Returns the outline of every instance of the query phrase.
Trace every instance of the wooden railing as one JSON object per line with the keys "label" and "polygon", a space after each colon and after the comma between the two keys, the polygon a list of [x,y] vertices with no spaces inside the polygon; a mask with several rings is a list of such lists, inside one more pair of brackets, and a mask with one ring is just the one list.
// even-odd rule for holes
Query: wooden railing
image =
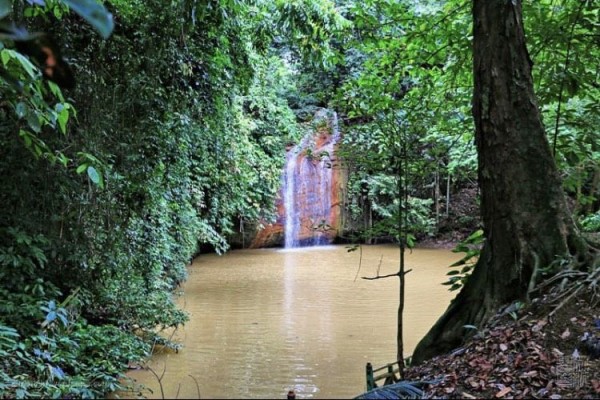
{"label": "wooden railing", "polygon": [[[396,362],[374,369],[371,363],[366,363],[366,374],[367,392],[380,386],[376,382],[383,380],[383,386],[384,386],[398,382],[400,379],[400,370],[398,362]],[[385,372],[375,375],[377,373],[385,370]]]}

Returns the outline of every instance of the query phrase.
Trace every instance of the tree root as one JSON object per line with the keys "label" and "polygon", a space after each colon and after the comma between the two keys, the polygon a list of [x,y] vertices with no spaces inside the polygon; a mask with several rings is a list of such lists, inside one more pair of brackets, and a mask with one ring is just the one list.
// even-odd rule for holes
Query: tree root
{"label": "tree root", "polygon": [[565,297],[566,294],[570,292],[570,294],[557,306],[547,315],[549,319],[553,317],[555,313],[556,313],[566,304],[574,297],[579,293],[584,286],[582,285],[576,285],[578,286],[574,286],[565,292],[561,295],[560,294],[560,298]]}
{"label": "tree root", "polygon": [[562,281],[559,285],[555,286],[551,291],[555,296],[554,301],[558,302],[559,300],[563,299],[548,315],[549,319],[553,316],[566,304],[570,301],[583,290],[588,290],[591,294],[591,304],[594,305],[600,300],[600,257],[596,256],[585,272],[578,269],[582,267],[581,263],[576,263],[576,265],[562,271],[541,283],[536,290],[554,286],[557,281]]}

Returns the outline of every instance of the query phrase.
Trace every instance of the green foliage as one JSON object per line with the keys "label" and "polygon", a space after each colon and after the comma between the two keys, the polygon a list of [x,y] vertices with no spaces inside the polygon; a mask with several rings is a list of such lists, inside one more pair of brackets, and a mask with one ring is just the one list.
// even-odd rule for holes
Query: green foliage
{"label": "green foliage", "polygon": [[[472,140],[470,109],[470,79],[469,50],[459,54],[459,50],[469,48],[469,38],[462,32],[470,23],[465,6],[456,2],[433,2],[425,6],[417,2],[386,2],[382,1],[358,2],[345,2],[346,16],[353,21],[355,33],[344,45],[344,77],[335,99],[336,106],[345,112],[352,127],[346,133],[344,140],[346,160],[351,160],[350,173],[351,208],[355,214],[373,214],[375,226],[385,221],[389,229],[401,223],[398,216],[392,219],[389,211],[400,203],[400,185],[405,189],[410,199],[423,199],[412,212],[410,204],[403,211],[411,221],[404,222],[413,235],[433,234],[436,227],[431,215],[434,210],[439,210],[440,198],[426,200],[433,193],[426,190],[434,179],[451,175],[456,179],[475,179],[476,155]],[[395,190],[390,186],[388,195],[375,200],[369,185],[379,186],[383,176],[397,183]],[[450,23],[444,25],[445,15],[451,15]]]}
{"label": "green foliage", "polygon": [[[321,93],[337,91],[332,101],[337,109],[347,116],[346,148],[348,160],[360,159],[358,168],[351,166],[350,181],[366,183],[395,165],[398,150],[391,135],[411,144],[404,155],[411,182],[406,184],[413,197],[433,197],[436,213],[440,210],[440,193],[434,193],[441,180],[459,185],[477,180],[477,158],[473,138],[474,128],[471,113],[472,76],[471,35],[472,25],[469,2],[460,0],[425,2],[399,1],[395,2],[373,0],[367,2],[341,1],[344,17],[353,22],[353,32],[339,46],[338,51],[343,57],[336,70],[336,79],[323,80],[317,72],[306,87],[316,87],[309,94],[322,101]],[[563,176],[566,192],[575,199],[575,214],[584,215],[597,211],[599,190],[597,166],[600,161],[597,130],[599,94],[596,82],[598,47],[593,33],[599,10],[596,2],[544,1],[524,4],[525,27],[534,65],[535,83],[551,145],[556,144],[556,159]],[[372,205],[355,189],[350,207],[355,214],[360,210],[368,214]],[[401,135],[396,127],[401,125]]]}
{"label": "green foliage", "polygon": [[127,362],[145,356],[151,343],[173,344],[159,336],[161,329],[180,326],[189,317],[174,304],[172,291],[186,279],[186,266],[202,245],[224,252],[238,220],[272,219],[286,144],[300,136],[295,117],[281,94],[293,89],[293,72],[278,56],[255,51],[251,13],[255,8],[243,2],[183,2],[177,7],[165,7],[160,1],[134,2],[115,1],[107,4],[117,24],[109,40],[103,40],[69,13],[65,3],[105,37],[113,31],[112,16],[93,1],[45,1],[27,5],[19,17],[27,31],[43,32],[54,39],[47,45],[63,51],[78,84],[65,93],[44,74],[45,63],[16,49],[17,35],[12,31],[0,31],[0,115],[0,200],[4,207],[0,217],[0,319],[3,357],[0,384],[9,397],[100,397],[118,387],[120,374]]}
{"label": "green foliage", "polygon": [[[66,167],[69,160],[63,153],[50,148],[43,136],[43,132],[47,130],[59,130],[61,134],[66,134],[66,125],[72,112],[72,105],[65,101],[60,88],[51,82],[45,82],[41,80],[41,75],[35,66],[22,54],[12,49],[2,48],[0,52],[0,57],[2,64],[2,75],[0,81],[0,87],[4,95],[4,104],[0,111],[5,121],[14,124],[15,128],[13,132],[16,133],[26,148],[30,150],[36,158],[43,158],[48,160],[52,163],[59,163]],[[53,105],[49,104],[49,99],[53,97],[57,100]]]}
{"label": "green foliage", "polygon": [[600,232],[600,211],[594,214],[590,214],[581,220],[581,226],[584,232]]}
{"label": "green foliage", "polygon": [[28,337],[23,341],[16,341],[18,335],[14,329],[0,324],[0,337],[2,360],[0,364],[0,390],[5,396],[17,398],[29,398],[33,397],[56,398],[71,396],[87,398],[103,397],[105,393],[123,388],[121,381],[124,377],[122,373],[128,362],[139,361],[149,353],[149,346],[141,340],[112,326],[97,327],[79,323],[75,324],[67,323],[59,329],[47,329]]}
{"label": "green foliage", "polygon": [[112,34],[114,26],[112,15],[100,4],[93,0],[61,0],[70,8],[81,16],[97,30],[105,40]]}
{"label": "green foliage", "polygon": [[596,2],[590,1],[574,2],[562,1],[557,4],[547,0],[529,4],[524,10],[530,33],[528,39],[534,63],[534,80],[538,97],[541,104],[549,141],[554,151],[558,166],[562,173],[565,190],[575,199],[575,214],[579,216],[592,213],[598,210],[598,199],[600,195],[597,167],[600,162],[600,144],[597,132],[597,127],[600,120],[600,89],[597,84],[597,60],[600,55],[598,44],[592,32],[597,31],[597,24],[600,8]]}
{"label": "green foliage", "polygon": [[[370,220],[367,224],[363,224],[364,236],[368,238],[386,238],[398,242],[401,235],[406,234],[406,244],[412,247],[417,236],[434,234],[435,222],[431,216],[431,200],[419,197],[417,186],[419,177],[427,168],[427,159],[418,159],[415,155],[418,151],[418,138],[406,130],[405,116],[402,112],[391,109],[386,112],[377,113],[373,118],[374,122],[353,126],[344,136],[340,155],[349,169],[348,196],[350,200],[348,208],[354,224],[360,227],[360,221]],[[406,197],[402,198],[402,193],[406,193]]]}
{"label": "green foliage", "polygon": [[2,325],[0,325],[0,355],[5,356],[7,353],[5,349],[10,348],[15,345],[16,345],[17,341],[16,339],[19,338],[19,334],[17,333],[16,329]]}
{"label": "green foliage", "polygon": [[[600,138],[597,132],[597,127],[600,122],[600,110],[597,105],[600,98],[600,92],[597,92],[598,99],[594,99],[574,97],[562,105],[561,122],[556,139],[557,163],[563,174],[563,185],[565,189],[575,200],[575,214],[579,216],[590,213],[594,210],[594,205],[600,197],[600,168]],[[557,103],[551,103],[545,107],[545,120],[547,126],[552,126],[556,119]]]}
{"label": "green foliage", "polygon": [[278,0],[273,3],[275,9],[270,11],[278,21],[279,29],[283,32],[290,32],[289,45],[308,61],[330,69],[337,60],[337,56],[335,50],[331,45],[330,37],[334,35],[341,35],[351,27],[350,22],[341,15],[336,8],[335,2],[328,0]]}
{"label": "green foliage", "polygon": [[462,179],[472,179],[476,170],[475,150],[472,141],[472,121],[470,113],[471,88],[469,39],[470,22],[467,8],[464,3],[451,1],[430,3],[426,6],[416,2],[385,2],[373,1],[365,5],[351,2],[356,25],[360,33],[351,46],[362,54],[360,58],[354,57],[353,72],[345,84],[340,101],[348,110],[349,118],[378,118],[381,113],[391,114],[402,112],[402,121],[408,140],[412,145],[410,152],[411,159],[429,161],[414,168],[416,183],[439,169]]}
{"label": "green foliage", "polygon": [[483,230],[477,230],[470,235],[456,246],[452,251],[456,253],[465,253],[463,257],[458,261],[449,266],[453,269],[446,274],[449,276],[449,280],[441,284],[449,286],[449,291],[454,291],[462,288],[471,274],[480,255],[480,250],[485,239],[483,234]]}
{"label": "green foliage", "polygon": [[[364,2],[317,0],[281,1],[181,1],[169,5],[157,0],[114,0],[103,5],[91,0],[55,0],[16,2],[0,1],[0,204],[0,390],[9,397],[100,397],[119,386],[118,377],[127,361],[141,358],[158,339],[162,329],[181,325],[188,316],[174,305],[173,292],[186,278],[186,265],[203,247],[225,252],[241,221],[273,220],[286,146],[303,136],[296,119],[306,120],[318,106],[338,109],[346,127],[339,158],[349,168],[348,203],[352,231],[366,228],[366,237],[414,243],[417,237],[435,233],[433,214],[441,202],[431,194],[442,177],[461,182],[475,180],[477,165],[470,108],[472,81],[469,1],[455,0],[425,2],[369,0]],[[599,7],[592,1],[575,2],[544,0],[526,4],[525,16],[542,108],[551,143],[556,143],[556,159],[584,230],[598,230],[598,89],[595,79],[598,51],[593,34]],[[450,290],[459,289],[471,271],[482,235],[475,233],[456,249],[467,254],[449,275]],[[43,47],[54,52],[58,66],[75,76],[76,87],[58,86],[61,79],[49,72]],[[317,221],[315,229],[329,228]]]}

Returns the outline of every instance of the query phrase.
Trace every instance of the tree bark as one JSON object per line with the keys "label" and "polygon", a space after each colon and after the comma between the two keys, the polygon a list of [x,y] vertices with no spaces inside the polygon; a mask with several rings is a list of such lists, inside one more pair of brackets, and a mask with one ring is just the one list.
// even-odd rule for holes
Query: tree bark
{"label": "tree bark", "polygon": [[474,48],[474,73],[473,113],[476,131],[475,137],[478,154],[478,178],[482,196],[481,210],[486,240],[476,267],[461,292],[416,348],[412,360],[416,364],[461,345],[467,331],[463,326],[469,324],[479,327],[503,305],[518,300],[526,301],[538,267],[546,267],[559,256],[568,254],[570,249],[575,250],[580,240],[567,207],[560,179],[548,144],[534,92],[531,70],[532,62],[527,51],[522,20],[521,0],[473,0]]}

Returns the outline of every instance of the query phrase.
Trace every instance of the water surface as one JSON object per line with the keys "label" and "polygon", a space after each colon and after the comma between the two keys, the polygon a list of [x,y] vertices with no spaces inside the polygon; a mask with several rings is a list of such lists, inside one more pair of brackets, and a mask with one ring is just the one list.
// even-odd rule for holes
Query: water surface
{"label": "water surface", "polygon": [[[394,245],[363,246],[363,251],[348,252],[344,246],[327,246],[308,248],[243,250],[230,252],[223,256],[202,254],[189,268],[189,277],[179,303],[190,315],[190,321],[174,335],[185,346],[179,353],[157,352],[148,365],[160,375],[165,370],[162,382],[165,398],[198,398],[197,381],[202,398],[285,398],[289,389],[295,390],[298,398],[350,398],[365,390],[365,363],[372,362],[376,367],[395,360],[396,352],[396,324],[399,284],[397,277],[372,281],[362,280],[361,276],[383,275],[398,271],[399,251]],[[406,279],[405,334],[406,356],[411,353],[419,340],[445,309],[453,296],[442,283],[449,265],[460,257],[448,250],[418,249],[406,255],[407,268],[412,269]],[[161,398],[161,392],[156,378],[149,371],[132,371],[129,375],[150,388],[154,393],[144,392],[145,396]],[[360,262],[361,268],[355,281]]]}

